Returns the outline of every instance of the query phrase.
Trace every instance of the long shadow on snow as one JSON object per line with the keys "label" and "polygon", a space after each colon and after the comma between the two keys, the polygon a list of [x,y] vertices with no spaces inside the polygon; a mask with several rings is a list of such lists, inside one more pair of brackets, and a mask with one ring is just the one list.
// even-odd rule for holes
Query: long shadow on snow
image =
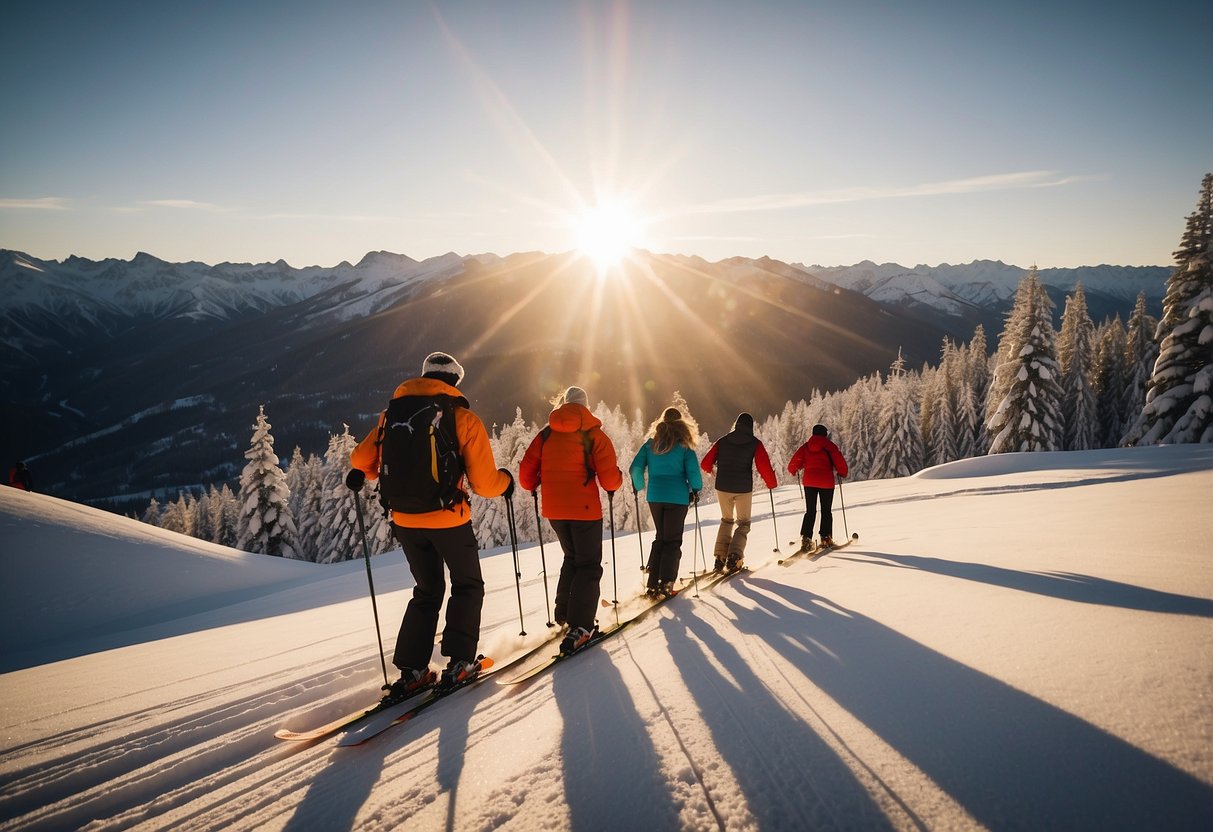
{"label": "long shadow on snow", "polygon": [[[410,723],[404,727],[393,728],[364,745],[348,749],[336,748],[322,773],[312,780],[307,793],[284,828],[288,832],[311,832],[316,829],[333,830],[353,830],[356,817],[377,783],[384,778],[384,762],[389,753],[398,750],[402,744],[421,742],[416,733],[409,732]],[[438,760],[434,779],[438,794],[447,793],[446,830],[455,830],[459,779],[464,767],[469,737],[469,723],[478,702],[474,697],[453,696],[444,702],[442,719],[431,726],[439,732],[437,743]],[[412,795],[423,808],[433,803],[427,795]],[[403,826],[409,817],[393,818]]]}
{"label": "long shadow on snow", "polygon": [[348,753],[350,749],[334,748],[320,773],[309,782],[306,793],[283,828],[285,832],[313,832],[318,829],[333,832],[353,829],[358,814],[380,779],[385,758],[391,749],[391,745],[370,743],[368,747],[359,748],[357,753]]}
{"label": "long shadow on snow", "polygon": [[721,598],[736,613],[738,630],[763,638],[789,662],[922,771],[985,826],[1002,829],[1205,829],[1213,811],[1213,787],[1083,720],[945,656],[861,614],[840,607],[811,592],[756,578],[736,586],[736,591],[758,605],[753,610]]}
{"label": "long shadow on snow", "polygon": [[[712,736],[713,743],[730,767],[721,776],[733,778],[746,798],[747,807],[761,829],[892,829],[892,825],[853,773],[815,731],[774,697],[741,654],[709,624],[696,616],[693,608],[685,607],[674,617],[662,618],[661,625],[672,656]],[[733,679],[714,669],[713,657]]]}
{"label": "long shadow on snow", "polygon": [[[563,721],[561,748],[565,794],[570,814],[570,827],[573,831],[606,829],[671,830],[681,829],[679,809],[673,802],[647,726],[635,708],[634,701],[617,668],[604,653],[579,656],[554,670],[552,687]],[[623,791],[621,784],[631,784]]]}
{"label": "long shadow on snow", "polygon": [[883,553],[872,553],[871,557],[838,555],[835,559],[891,568],[908,568],[1075,602],[1136,610],[1213,618],[1213,600],[1156,590],[1082,574],[1063,572],[1029,572],[976,563],[953,561],[929,557]]}

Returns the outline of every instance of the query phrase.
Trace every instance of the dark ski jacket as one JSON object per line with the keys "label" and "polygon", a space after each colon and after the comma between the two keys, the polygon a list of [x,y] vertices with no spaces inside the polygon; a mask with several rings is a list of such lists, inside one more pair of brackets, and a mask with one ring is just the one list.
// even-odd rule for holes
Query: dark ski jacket
{"label": "dark ski jacket", "polygon": [[756,467],[768,489],[773,489],[776,484],[776,477],[763,443],[749,431],[737,427],[715,443],[701,462],[701,469],[708,474],[716,467],[715,490],[730,493],[750,493],[753,489],[752,469]]}

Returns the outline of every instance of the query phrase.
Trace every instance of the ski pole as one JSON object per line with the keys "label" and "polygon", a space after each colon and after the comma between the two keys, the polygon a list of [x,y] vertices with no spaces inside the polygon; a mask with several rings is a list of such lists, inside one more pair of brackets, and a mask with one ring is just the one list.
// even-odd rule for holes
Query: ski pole
{"label": "ski pole", "polygon": [[356,513],[361,538],[371,600],[379,648],[379,652],[384,680],[383,690],[390,689],[388,678],[382,644],[382,639],[375,592],[370,561],[370,553],[360,496],[356,490],[354,494]]}
{"label": "ski pole", "polygon": [[548,574],[546,570],[546,560],[543,539],[542,527],[537,490],[531,492],[534,499],[536,521],[543,575],[545,599],[545,605],[547,609],[549,620],[545,623],[549,628],[557,625],[551,619],[551,606],[548,589]]}
{"label": "ski pole", "polygon": [[615,539],[615,527],[613,511],[613,501],[614,491],[608,491],[608,504],[610,516],[610,532],[612,559],[612,571],[614,591],[613,605],[618,606],[618,596]]}
{"label": "ski pole", "polygon": [[843,497],[843,493],[841,480],[836,471],[835,478],[838,487],[841,511],[844,523],[844,532],[849,539],[850,535],[847,525],[845,510],[845,500]]}
{"label": "ski pole", "polygon": [[808,510],[808,496],[804,489],[802,481],[801,473],[797,471],[797,476],[798,488],[800,488],[805,504],[805,509],[807,513]]}
{"label": "ski pole", "polygon": [[518,545],[514,511],[512,498],[506,498],[507,523],[510,537],[514,563],[520,622],[520,636],[526,636],[522,605],[520,583],[521,575],[519,561]]}
{"label": "ski pole", "polygon": [[[698,493],[692,491],[692,499],[694,507],[695,521],[699,550],[700,563],[702,571],[706,573],[706,550],[703,539],[698,508]],[[699,596],[697,581],[697,576],[695,576],[696,598],[700,597]],[[693,557],[693,577],[694,575],[694,555]]]}
{"label": "ski pole", "polygon": [[781,550],[778,546],[778,541],[779,537],[777,527],[775,502],[773,495],[773,490],[769,489],[769,493],[772,509],[772,518],[775,535],[775,545],[774,552],[781,554]]}
{"label": "ski pole", "polygon": [[640,562],[640,569],[643,573],[647,571],[645,561],[642,536],[642,528],[643,526],[638,497],[638,492],[633,488],[636,515],[638,544],[639,548]]}

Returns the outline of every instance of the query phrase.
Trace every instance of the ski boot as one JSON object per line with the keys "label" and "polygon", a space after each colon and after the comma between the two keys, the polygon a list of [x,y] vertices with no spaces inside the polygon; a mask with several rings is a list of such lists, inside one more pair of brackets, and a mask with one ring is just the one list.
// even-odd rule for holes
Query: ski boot
{"label": "ski boot", "polygon": [[588,630],[582,627],[573,627],[565,636],[561,642],[559,651],[561,655],[568,655],[580,649],[586,645],[597,631],[596,627]]}
{"label": "ski boot", "polygon": [[481,668],[479,660],[471,661],[461,660],[452,658],[442,673],[437,687],[441,690],[450,690],[468,684],[478,676]]}
{"label": "ski boot", "polygon": [[792,554],[797,555],[805,554],[812,551],[815,547],[813,538],[810,536],[802,536],[802,542],[800,548]]}
{"label": "ski boot", "polygon": [[740,554],[729,557],[725,567],[726,573],[731,574],[740,570],[744,567],[743,558]]}
{"label": "ski boot", "polygon": [[404,669],[400,678],[389,686],[385,686],[386,692],[382,699],[382,704],[391,704],[401,701],[432,687],[437,680],[437,674],[429,667],[422,669]]}
{"label": "ski boot", "polygon": [[824,549],[833,547],[835,545],[833,541],[831,536],[827,535],[823,535],[821,538],[821,542],[820,546]]}

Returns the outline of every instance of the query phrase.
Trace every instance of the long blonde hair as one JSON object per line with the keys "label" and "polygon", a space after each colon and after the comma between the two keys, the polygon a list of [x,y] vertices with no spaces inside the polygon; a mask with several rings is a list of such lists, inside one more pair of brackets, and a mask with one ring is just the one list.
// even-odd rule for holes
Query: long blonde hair
{"label": "long blonde hair", "polygon": [[653,441],[653,449],[658,454],[666,453],[679,444],[694,450],[698,442],[698,426],[694,419],[683,415],[681,411],[674,407],[668,407],[659,418],[650,427],[649,434]]}

